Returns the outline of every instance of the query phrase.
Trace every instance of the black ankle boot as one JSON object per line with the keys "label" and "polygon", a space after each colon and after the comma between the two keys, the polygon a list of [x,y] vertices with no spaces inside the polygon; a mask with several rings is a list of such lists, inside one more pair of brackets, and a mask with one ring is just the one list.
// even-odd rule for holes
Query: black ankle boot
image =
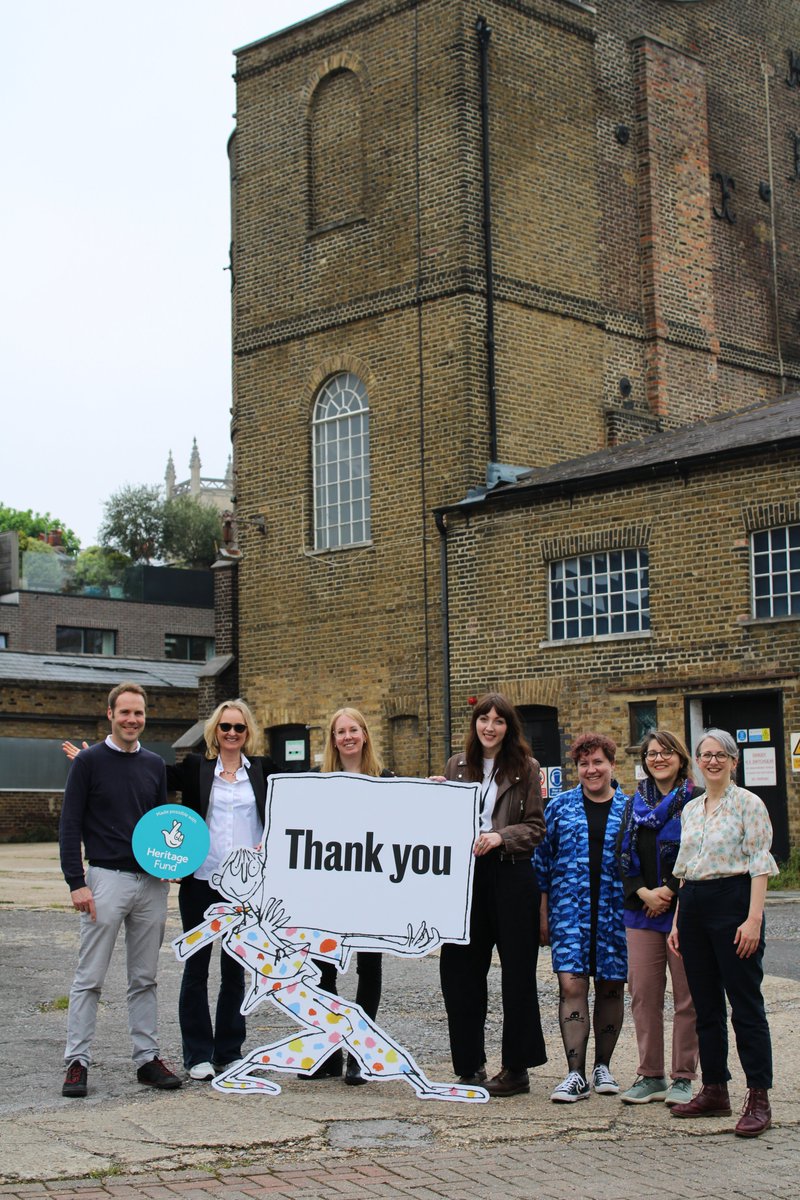
{"label": "black ankle boot", "polygon": [[367,1082],[361,1074],[360,1065],[357,1059],[353,1056],[348,1054],[345,1075],[345,1084],[352,1086],[357,1086],[365,1084]]}
{"label": "black ankle boot", "polygon": [[329,1077],[340,1077],[343,1071],[344,1063],[343,1051],[337,1048],[329,1058],[310,1074],[298,1074],[298,1079],[311,1080]]}

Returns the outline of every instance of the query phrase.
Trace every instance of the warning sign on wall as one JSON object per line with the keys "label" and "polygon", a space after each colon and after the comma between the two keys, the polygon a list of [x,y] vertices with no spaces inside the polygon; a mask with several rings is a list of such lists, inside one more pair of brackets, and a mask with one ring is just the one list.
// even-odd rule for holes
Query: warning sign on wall
{"label": "warning sign on wall", "polygon": [[790,733],[790,754],[792,769],[793,772],[800,772],[800,731]]}

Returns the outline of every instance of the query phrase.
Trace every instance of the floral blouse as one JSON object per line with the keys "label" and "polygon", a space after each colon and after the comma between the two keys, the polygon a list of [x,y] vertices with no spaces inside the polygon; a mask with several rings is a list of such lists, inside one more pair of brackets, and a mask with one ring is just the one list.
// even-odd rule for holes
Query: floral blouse
{"label": "floral blouse", "polygon": [[780,872],[770,851],[773,833],[770,819],[766,807],[759,797],[731,782],[724,792],[719,805],[711,815],[705,816],[705,793],[689,802],[681,813],[682,831],[680,849],[673,871],[675,877],[693,881],[705,881],[743,874],[775,876]]}

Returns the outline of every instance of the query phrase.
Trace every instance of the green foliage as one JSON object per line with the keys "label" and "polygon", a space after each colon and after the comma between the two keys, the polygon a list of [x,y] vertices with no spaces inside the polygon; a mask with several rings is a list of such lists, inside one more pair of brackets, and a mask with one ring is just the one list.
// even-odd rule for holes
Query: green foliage
{"label": "green foliage", "polygon": [[161,558],[163,551],[163,535],[164,505],[159,487],[143,485],[135,486],[127,485],[111,495],[104,505],[104,518],[99,531],[99,536],[103,547],[114,549],[126,555],[134,562],[146,562]]}
{"label": "green foliage", "polygon": [[61,590],[65,574],[65,558],[44,542],[27,538],[27,547],[22,554],[22,576],[26,588],[35,591],[57,592]]}
{"label": "green foliage", "polygon": [[20,549],[24,551],[30,548],[30,543],[38,542],[40,534],[45,534],[57,529],[61,531],[63,546],[66,552],[72,555],[77,554],[80,548],[80,541],[73,531],[57,518],[52,517],[50,513],[40,514],[29,510],[18,510],[0,503],[0,532],[17,531],[20,536]]}
{"label": "green foliage", "polygon": [[131,558],[117,550],[100,546],[91,546],[82,551],[75,561],[70,580],[70,591],[95,591],[105,595],[109,595],[109,589],[122,585],[125,568],[131,564]]}
{"label": "green foliage", "polygon": [[789,859],[784,863],[780,863],[780,876],[768,879],[768,890],[772,891],[791,890],[800,890],[800,847],[795,847],[790,852]]}
{"label": "green foliage", "polygon": [[164,504],[163,546],[166,557],[177,564],[193,567],[208,567],[214,562],[218,545],[221,539],[221,523],[219,514],[216,509],[203,503],[194,497],[185,495],[171,498]]}

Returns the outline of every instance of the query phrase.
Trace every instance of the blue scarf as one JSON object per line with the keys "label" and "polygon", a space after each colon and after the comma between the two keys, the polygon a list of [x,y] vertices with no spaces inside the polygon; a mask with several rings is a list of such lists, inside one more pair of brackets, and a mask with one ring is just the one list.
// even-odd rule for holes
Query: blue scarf
{"label": "blue scarf", "polygon": [[679,849],[681,833],[680,813],[691,795],[693,788],[690,780],[684,780],[666,795],[662,795],[651,778],[647,777],[640,781],[637,791],[629,804],[620,851],[620,858],[623,874],[628,877],[641,876],[641,866],[638,848],[638,831],[643,827],[655,830],[659,863],[659,878],[666,879],[672,872]]}

